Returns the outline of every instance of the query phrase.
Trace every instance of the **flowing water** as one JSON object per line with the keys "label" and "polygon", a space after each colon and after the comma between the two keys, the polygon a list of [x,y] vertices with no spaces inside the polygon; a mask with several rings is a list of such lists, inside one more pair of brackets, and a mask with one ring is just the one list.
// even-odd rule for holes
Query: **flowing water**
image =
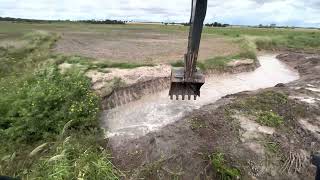
{"label": "flowing water", "polygon": [[107,137],[122,137],[126,139],[137,138],[144,135],[149,132],[158,130],[166,125],[174,122],[180,119],[185,115],[202,106],[214,102],[224,96],[230,94],[232,94],[243,91],[250,91],[274,86],[279,83],[287,83],[295,80],[299,78],[298,73],[283,63],[276,59],[276,55],[265,55],[259,57],[259,59],[261,66],[254,71],[236,74],[229,74],[215,75],[206,79],[206,83],[201,89],[201,97],[195,101],[170,100],[168,96],[168,90],[163,91],[155,94],[146,96],[139,100],[113,109],[104,111],[102,117],[103,126],[107,131]]}

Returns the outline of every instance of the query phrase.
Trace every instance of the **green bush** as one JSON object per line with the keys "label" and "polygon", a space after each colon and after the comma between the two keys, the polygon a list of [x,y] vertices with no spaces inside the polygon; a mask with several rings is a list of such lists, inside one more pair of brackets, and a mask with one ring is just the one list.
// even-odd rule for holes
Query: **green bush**
{"label": "green bush", "polygon": [[50,53],[50,49],[57,36],[42,32],[28,34],[25,38],[30,42],[28,46],[19,49],[9,48],[0,48],[0,54],[4,55],[0,57],[0,174],[27,179],[118,179],[120,174],[111,163],[109,154],[97,142],[105,137],[98,126],[99,99],[90,89],[90,80],[84,76],[83,71],[71,70],[61,74],[57,66],[63,59]]}
{"label": "green bush", "polygon": [[61,75],[57,67],[52,66],[36,72],[33,78],[28,79],[17,89],[15,91],[7,92],[7,101],[1,104],[6,104],[5,109],[1,108],[1,127],[6,127],[4,131],[11,141],[27,142],[27,143],[50,138],[56,136],[67,122],[73,120],[73,128],[85,128],[96,125],[92,123],[96,120],[98,109],[98,99],[90,90],[90,81],[81,74],[74,72],[65,75]]}

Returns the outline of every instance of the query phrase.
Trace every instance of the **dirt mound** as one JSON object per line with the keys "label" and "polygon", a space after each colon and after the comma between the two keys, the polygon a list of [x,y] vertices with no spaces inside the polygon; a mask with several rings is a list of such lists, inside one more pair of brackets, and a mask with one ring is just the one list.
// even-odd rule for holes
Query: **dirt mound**
{"label": "dirt mound", "polygon": [[245,92],[227,96],[213,104],[205,106],[193,112],[181,120],[158,131],[138,139],[120,143],[112,143],[112,138],[110,144],[118,144],[113,147],[114,163],[126,172],[128,178],[165,179],[171,178],[194,179],[216,179],[225,177],[234,178],[241,177],[245,179],[314,179],[315,169],[309,162],[311,152],[320,150],[319,136],[320,122],[320,58],[313,55],[295,54],[290,53],[277,56],[282,60],[298,70],[301,76],[299,80],[287,84],[277,85],[277,87],[251,92]]}

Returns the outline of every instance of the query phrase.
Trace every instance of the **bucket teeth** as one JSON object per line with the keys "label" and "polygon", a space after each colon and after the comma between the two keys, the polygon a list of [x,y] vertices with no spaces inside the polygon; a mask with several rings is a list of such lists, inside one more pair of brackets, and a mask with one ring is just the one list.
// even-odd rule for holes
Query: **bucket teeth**
{"label": "bucket teeth", "polygon": [[177,69],[172,71],[171,78],[171,84],[169,94],[169,95],[172,101],[173,100],[173,96],[176,96],[176,100],[180,100],[179,99],[180,94],[182,96],[182,100],[184,100],[187,98],[184,96],[188,96],[188,100],[191,100],[191,96],[194,96],[194,100],[196,100],[198,95],[200,98],[200,89],[205,82],[205,78],[203,74],[199,72],[199,71],[195,73],[193,77],[187,80],[184,79],[184,70],[183,68],[181,69]]}
{"label": "bucket teeth", "polygon": [[191,96],[195,97],[192,99],[196,100],[198,95],[200,98],[200,89],[202,85],[201,83],[171,83],[171,86],[169,94],[171,101],[173,98],[173,96],[176,96],[176,100],[179,100],[179,96],[181,96],[183,101],[184,100],[186,99],[186,96],[188,96],[188,100],[191,100]]}

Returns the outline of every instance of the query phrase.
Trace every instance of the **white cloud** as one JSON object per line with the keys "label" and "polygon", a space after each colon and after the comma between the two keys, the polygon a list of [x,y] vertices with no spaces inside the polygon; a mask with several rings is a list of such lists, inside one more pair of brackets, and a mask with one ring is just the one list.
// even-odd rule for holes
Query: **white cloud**
{"label": "white cloud", "polygon": [[[42,19],[113,19],[149,21],[174,21],[185,22],[189,21],[191,0],[89,0],[0,0],[0,16]],[[250,25],[275,23],[283,25],[315,26],[320,27],[319,18],[320,20],[320,4],[319,0],[307,0],[303,1],[299,0],[209,0],[208,11],[206,21],[211,22],[216,21],[233,24],[250,24]]]}

